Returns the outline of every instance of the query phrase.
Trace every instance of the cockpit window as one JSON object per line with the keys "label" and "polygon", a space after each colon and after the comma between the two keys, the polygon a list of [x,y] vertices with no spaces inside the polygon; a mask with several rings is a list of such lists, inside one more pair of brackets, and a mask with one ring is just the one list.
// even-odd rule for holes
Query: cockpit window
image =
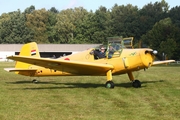
{"label": "cockpit window", "polygon": [[132,43],[133,37],[128,38],[116,37],[112,37],[108,38],[108,44],[107,53],[106,57],[107,55],[109,59],[113,57],[119,57],[121,53],[123,48],[132,48]]}
{"label": "cockpit window", "polygon": [[[132,41],[133,43],[133,37],[126,38],[118,37],[109,37],[108,39],[108,43],[107,47],[106,45],[103,45],[105,50],[104,49],[105,57],[105,58],[111,59],[110,58],[118,57],[120,56],[122,51],[124,48],[129,48],[127,49],[133,48]],[[100,49],[102,45],[101,45],[97,47],[96,47],[94,51],[94,53],[101,53]],[[93,58],[97,59],[104,58],[104,57],[98,57],[96,56],[98,55],[94,54],[95,57]]]}
{"label": "cockpit window", "polygon": [[133,37],[128,37],[130,38],[123,38],[123,43],[126,48],[133,48]]}

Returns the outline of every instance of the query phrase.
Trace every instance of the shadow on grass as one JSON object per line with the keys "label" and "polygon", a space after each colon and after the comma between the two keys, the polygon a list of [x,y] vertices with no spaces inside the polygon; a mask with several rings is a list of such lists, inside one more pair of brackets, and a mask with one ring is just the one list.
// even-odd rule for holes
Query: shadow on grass
{"label": "shadow on grass", "polygon": [[37,83],[33,83],[32,81],[22,80],[24,81],[20,81],[10,82],[5,82],[8,84],[55,84],[56,82],[55,81],[47,82],[42,82],[38,81]]}
{"label": "shadow on grass", "polygon": [[[38,86],[35,88],[21,88],[24,90],[34,90],[49,89],[61,89],[76,88],[96,88],[105,87],[105,84],[87,83],[60,83],[53,81],[49,82],[40,82],[36,83],[37,85],[40,84],[58,85],[59,86],[55,86],[51,87],[52,86],[46,87],[38,87]],[[132,84],[129,82],[127,83],[115,83],[115,88],[118,87],[128,88],[132,88]],[[32,81],[17,81],[15,82],[7,82],[7,84],[36,84],[31,82]],[[146,83],[147,84],[151,83],[164,82],[164,80],[159,80],[157,81],[145,81],[141,82],[142,86],[141,88],[146,87]]]}
{"label": "shadow on grass", "polygon": [[154,83],[164,82],[166,80],[157,80],[155,81],[145,81],[141,82],[141,84]]}

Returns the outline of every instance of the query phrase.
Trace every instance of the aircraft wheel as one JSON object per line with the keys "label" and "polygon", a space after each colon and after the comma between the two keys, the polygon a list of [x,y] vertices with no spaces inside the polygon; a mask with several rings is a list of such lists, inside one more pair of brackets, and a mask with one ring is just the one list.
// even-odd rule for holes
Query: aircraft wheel
{"label": "aircraft wheel", "polygon": [[35,79],[31,81],[33,82],[31,83],[37,83],[39,82]]}
{"label": "aircraft wheel", "polygon": [[109,88],[114,88],[114,82],[112,81],[107,81],[106,84],[106,86],[104,87]]}
{"label": "aircraft wheel", "polygon": [[141,82],[138,80],[134,80],[132,84],[133,87],[136,88],[140,88],[141,86]]}

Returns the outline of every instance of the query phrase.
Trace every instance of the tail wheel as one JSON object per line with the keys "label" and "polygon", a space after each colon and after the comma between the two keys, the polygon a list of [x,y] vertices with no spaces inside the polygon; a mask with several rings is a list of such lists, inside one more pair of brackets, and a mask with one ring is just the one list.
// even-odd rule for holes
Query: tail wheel
{"label": "tail wheel", "polygon": [[114,82],[112,81],[107,81],[105,87],[108,88],[114,88]]}
{"label": "tail wheel", "polygon": [[132,84],[133,87],[136,88],[140,88],[141,86],[141,82],[138,80],[134,80]]}
{"label": "tail wheel", "polygon": [[39,82],[35,79],[34,80],[33,78],[32,83],[36,83],[35,84]]}

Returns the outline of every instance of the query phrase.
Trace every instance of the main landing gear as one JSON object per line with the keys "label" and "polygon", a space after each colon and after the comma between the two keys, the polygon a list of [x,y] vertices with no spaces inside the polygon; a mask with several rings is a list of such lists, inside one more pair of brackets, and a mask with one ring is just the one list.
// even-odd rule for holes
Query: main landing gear
{"label": "main landing gear", "polygon": [[107,76],[107,81],[105,85],[106,88],[114,88],[114,84],[112,80],[111,82],[112,78],[112,73],[110,69],[106,74]]}
{"label": "main landing gear", "polygon": [[134,80],[134,78],[132,72],[128,72],[128,76],[129,78],[132,82],[132,86],[135,88],[140,88],[141,86],[141,82],[138,80]]}
{"label": "main landing gear", "polygon": [[[141,86],[141,82],[139,80],[135,80],[132,82],[132,86],[135,88],[140,88]],[[107,81],[105,85],[106,89],[107,88],[113,89],[114,87],[115,86],[113,81]]]}
{"label": "main landing gear", "polygon": [[[111,89],[115,87],[113,86],[115,86],[113,81],[112,80],[112,74],[110,69],[107,73],[107,81],[105,85],[106,88],[111,88]],[[132,80],[132,86],[135,88],[140,88],[141,86],[141,82],[138,80],[134,80],[134,78],[132,72],[129,72],[127,73],[130,80],[131,82]]]}

